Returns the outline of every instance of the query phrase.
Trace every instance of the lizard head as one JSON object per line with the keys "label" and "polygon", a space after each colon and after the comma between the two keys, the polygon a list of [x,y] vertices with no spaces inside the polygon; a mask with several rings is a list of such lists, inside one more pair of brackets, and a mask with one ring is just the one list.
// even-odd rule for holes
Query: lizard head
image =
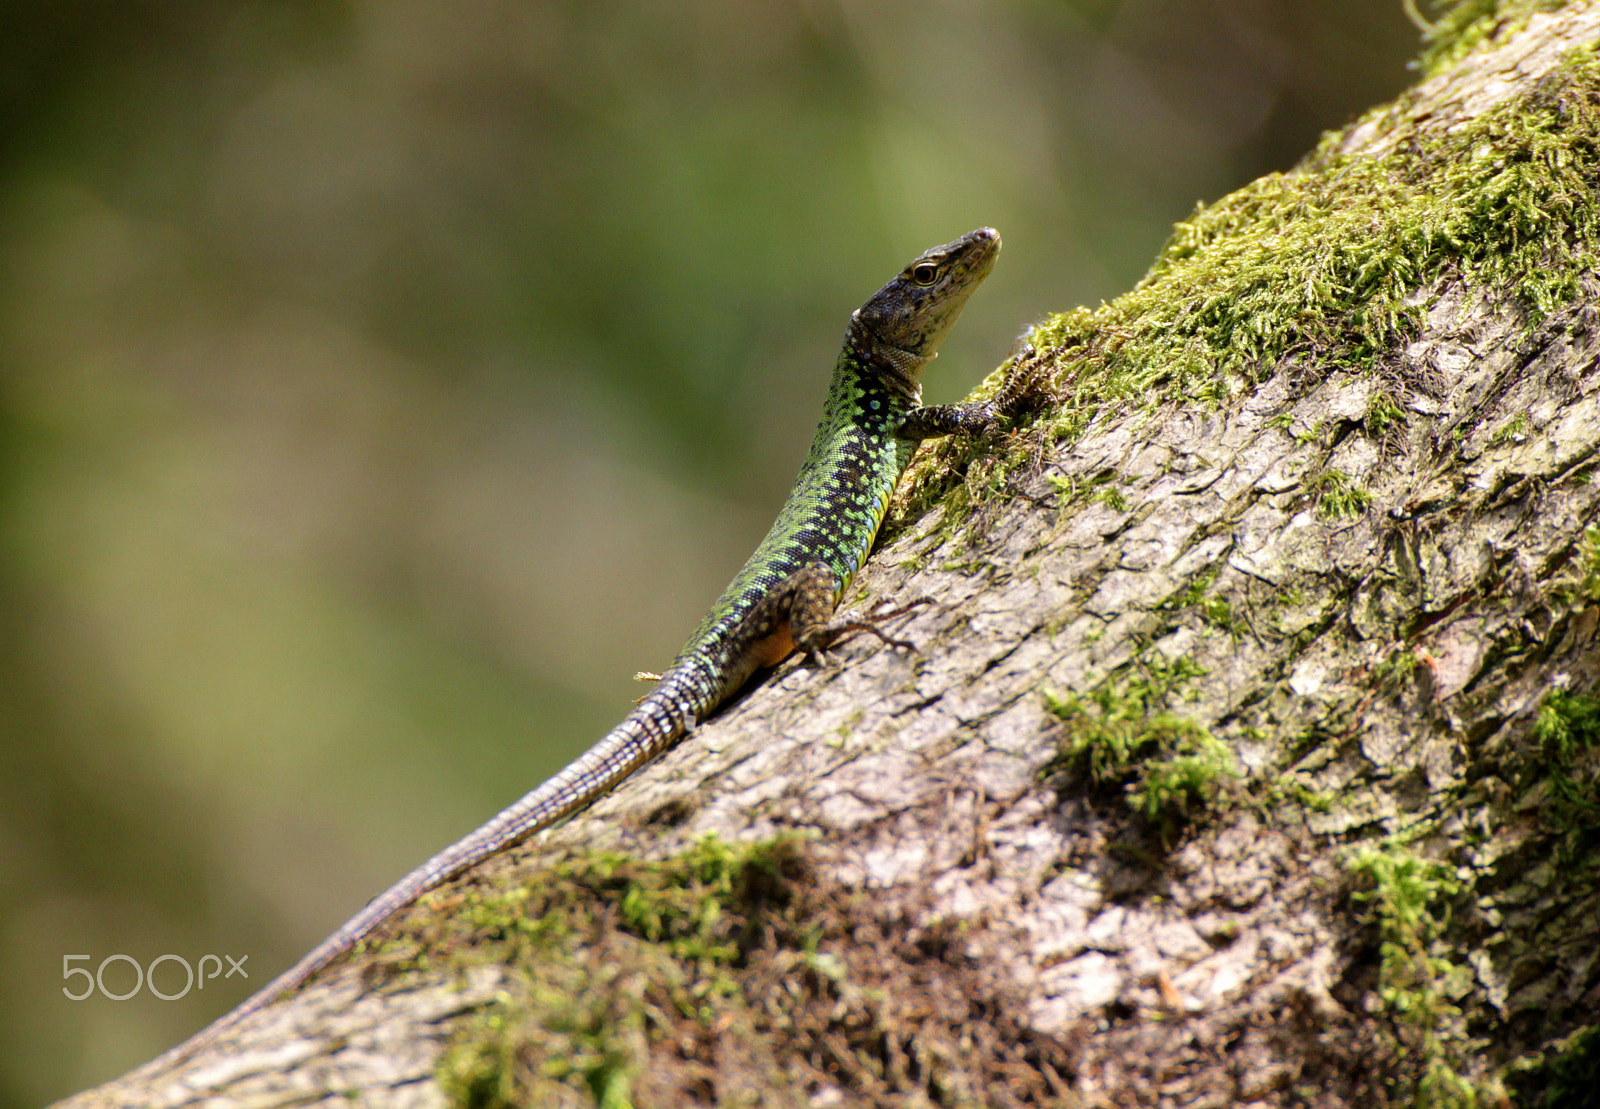
{"label": "lizard head", "polygon": [[988,227],[976,229],[950,243],[932,248],[920,255],[852,315],[852,330],[859,330],[875,353],[903,371],[914,373],[934,356],[974,290],[993,269],[1001,244],[999,233]]}

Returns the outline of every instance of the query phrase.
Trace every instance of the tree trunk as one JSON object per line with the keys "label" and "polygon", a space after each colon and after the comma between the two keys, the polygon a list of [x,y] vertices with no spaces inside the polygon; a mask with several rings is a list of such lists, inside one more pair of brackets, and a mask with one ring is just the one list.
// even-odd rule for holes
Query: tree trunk
{"label": "tree trunk", "polygon": [[896,518],[903,524],[863,579],[871,595],[930,599],[902,630],[916,652],[856,641],[824,668],[789,665],[590,812],[439,891],[386,931],[387,939],[192,1056],[177,1052],[65,1105],[1180,1105],[1593,1104],[1600,1085],[1600,657],[1600,483],[1600,327],[1596,200],[1600,171],[1600,3],[1511,18],[1464,4],[1430,49],[1436,76],[1327,141],[1294,172],[1261,180],[1182,224],[1145,282],[1112,304],[1046,320],[1010,368],[1051,382],[1050,404],[1023,428],[976,447],[947,442],[919,459]]}

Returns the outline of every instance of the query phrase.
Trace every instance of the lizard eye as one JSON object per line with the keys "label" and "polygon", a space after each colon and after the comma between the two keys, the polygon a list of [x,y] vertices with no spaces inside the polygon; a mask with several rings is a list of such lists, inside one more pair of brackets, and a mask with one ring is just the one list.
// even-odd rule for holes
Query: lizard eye
{"label": "lizard eye", "polygon": [[910,275],[911,280],[918,285],[926,287],[936,283],[940,272],[939,267],[933,262],[922,262],[911,268]]}

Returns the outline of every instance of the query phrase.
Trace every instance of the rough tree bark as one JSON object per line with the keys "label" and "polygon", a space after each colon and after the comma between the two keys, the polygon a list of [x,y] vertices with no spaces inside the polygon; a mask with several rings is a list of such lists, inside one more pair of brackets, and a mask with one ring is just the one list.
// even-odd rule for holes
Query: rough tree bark
{"label": "rough tree bark", "polygon": [[904,629],[917,653],[855,643],[835,668],[787,667],[591,812],[444,889],[391,928],[388,939],[193,1057],[170,1056],[65,1105],[1184,1105],[1593,1104],[1600,1071],[1600,699],[1600,529],[1600,281],[1594,273],[1600,164],[1600,4],[1463,4],[1431,48],[1432,78],[1326,142],[1293,173],[1260,181],[1183,224],[1145,282],[1115,303],[1046,320],[1017,360],[1049,375],[1051,402],[1030,425],[975,450],[946,445],[921,459],[895,535],[864,579],[872,594],[933,598]]}

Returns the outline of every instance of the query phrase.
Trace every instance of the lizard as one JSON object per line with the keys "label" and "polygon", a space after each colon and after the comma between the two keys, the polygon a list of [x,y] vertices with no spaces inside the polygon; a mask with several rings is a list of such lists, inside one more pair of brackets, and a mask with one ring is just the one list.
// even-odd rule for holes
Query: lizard
{"label": "lizard", "polygon": [[923,406],[919,379],[970,297],[994,266],[1000,247],[999,233],[986,226],[920,254],[851,316],[816,434],[794,485],[770,530],[654,685],[619,724],[560,772],[407,874],[281,975],[177,1050],[191,1050],[296,989],[421,896],[508,847],[581,811],[682,739],[752,678],[798,650],[814,661],[850,634],[867,630],[893,646],[910,646],[885,635],[876,625],[909,609],[836,617],[836,604],[870,553],[898,481],[921,440],[952,434],[981,435],[1004,414],[1004,400]]}

